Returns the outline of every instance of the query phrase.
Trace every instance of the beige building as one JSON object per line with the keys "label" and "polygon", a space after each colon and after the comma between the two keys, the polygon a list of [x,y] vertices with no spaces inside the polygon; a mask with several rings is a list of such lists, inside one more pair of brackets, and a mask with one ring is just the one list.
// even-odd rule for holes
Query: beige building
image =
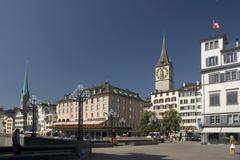
{"label": "beige building", "polygon": [[[112,125],[115,129],[115,132],[117,132],[117,128],[127,128],[133,130],[131,131],[136,131],[138,127],[140,119],[140,114],[142,113],[144,105],[144,101],[140,98],[138,94],[127,89],[122,89],[113,86],[106,81],[104,84],[88,88],[90,92],[90,97],[83,104],[83,121],[84,125],[98,125],[108,127],[112,124],[109,119],[110,115],[108,114],[113,111]],[[78,118],[78,103],[69,97],[69,95],[65,95],[63,99],[57,102],[56,112],[57,112],[58,121],[55,125],[65,124],[72,125],[77,124]],[[102,133],[94,133],[97,134],[90,137],[101,136],[99,137],[109,134],[109,131],[102,129],[104,130],[99,131]]]}

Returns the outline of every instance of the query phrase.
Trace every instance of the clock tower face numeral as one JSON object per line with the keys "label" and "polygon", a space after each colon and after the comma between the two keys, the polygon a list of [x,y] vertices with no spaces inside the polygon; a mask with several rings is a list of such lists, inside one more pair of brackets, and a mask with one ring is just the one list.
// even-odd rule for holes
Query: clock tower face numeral
{"label": "clock tower face numeral", "polygon": [[168,68],[166,67],[159,67],[161,68],[157,68],[156,71],[156,80],[163,80],[167,78],[169,73]]}

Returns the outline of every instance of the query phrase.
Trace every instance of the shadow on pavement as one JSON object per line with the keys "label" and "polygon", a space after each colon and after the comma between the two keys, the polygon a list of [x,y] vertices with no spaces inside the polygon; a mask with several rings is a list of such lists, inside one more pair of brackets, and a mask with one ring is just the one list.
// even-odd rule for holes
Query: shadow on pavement
{"label": "shadow on pavement", "polygon": [[169,159],[167,155],[154,155],[142,154],[130,153],[126,155],[107,154],[101,153],[93,153],[90,158],[89,156],[87,159],[90,160],[172,160],[170,159]]}

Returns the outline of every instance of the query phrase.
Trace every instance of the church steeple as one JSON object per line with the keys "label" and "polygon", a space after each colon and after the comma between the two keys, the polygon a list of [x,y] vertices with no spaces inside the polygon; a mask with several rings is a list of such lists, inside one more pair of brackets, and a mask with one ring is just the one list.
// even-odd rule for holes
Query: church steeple
{"label": "church steeple", "polygon": [[163,39],[162,48],[160,58],[159,58],[155,68],[155,89],[159,91],[166,91],[174,89],[174,77],[173,66],[171,61],[168,55],[168,54],[166,46],[166,41],[165,36],[164,34]]}
{"label": "church steeple", "polygon": [[172,64],[171,63],[169,59],[167,50],[166,45],[165,34],[163,37],[162,48],[160,57],[156,65],[156,66],[160,66]]}
{"label": "church steeple", "polygon": [[28,85],[28,75],[27,71],[25,71],[24,82],[22,91],[21,100],[21,109],[26,110],[27,110],[28,106],[27,107],[27,103],[30,97]]}

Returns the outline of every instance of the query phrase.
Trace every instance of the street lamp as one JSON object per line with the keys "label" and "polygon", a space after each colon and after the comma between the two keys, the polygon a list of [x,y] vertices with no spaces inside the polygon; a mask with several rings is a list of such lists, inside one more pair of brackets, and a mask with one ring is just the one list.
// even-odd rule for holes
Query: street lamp
{"label": "street lamp", "polygon": [[119,122],[121,127],[125,127],[126,121],[123,117],[119,120]]}
{"label": "street lamp", "polygon": [[107,113],[106,113],[109,118],[110,122],[111,131],[111,135],[110,135],[113,139],[114,134],[113,136],[113,118],[116,117],[117,117],[117,113],[112,109],[109,109],[111,110]]}
{"label": "street lamp", "polygon": [[35,128],[36,130],[36,116],[35,118],[36,113],[35,109],[36,109],[37,100],[35,95],[32,95],[31,100],[30,98],[30,103],[32,107],[32,132],[31,136],[34,137],[36,137]]}
{"label": "street lamp", "polygon": [[83,141],[83,102],[87,100],[90,95],[89,90],[84,89],[83,85],[78,85],[76,89],[75,89],[71,95],[71,97],[75,100],[77,100],[78,104],[78,123],[77,140],[79,141]]}

